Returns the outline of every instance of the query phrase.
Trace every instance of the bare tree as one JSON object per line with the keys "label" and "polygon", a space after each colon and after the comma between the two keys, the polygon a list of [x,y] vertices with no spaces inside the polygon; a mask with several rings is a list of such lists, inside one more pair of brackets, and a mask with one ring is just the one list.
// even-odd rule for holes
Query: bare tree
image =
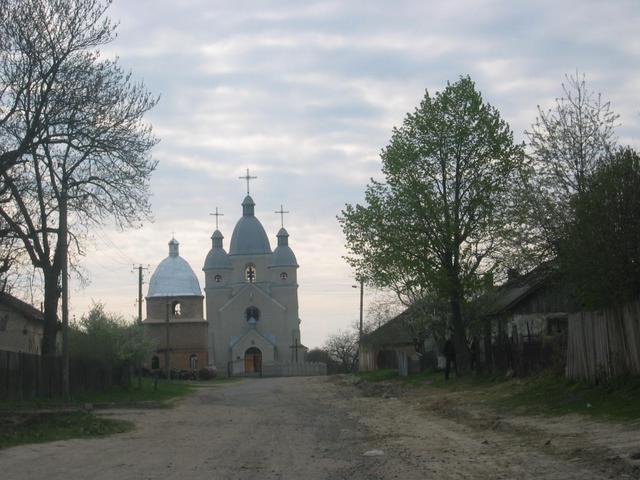
{"label": "bare tree", "polygon": [[[11,62],[1,66],[3,118],[0,137],[6,161],[0,169],[1,189],[0,216],[20,240],[31,263],[43,273],[45,326],[43,340],[43,355],[55,355],[57,313],[67,252],[73,255],[82,254],[83,235],[91,225],[111,216],[120,227],[135,225],[149,216],[149,178],[157,163],[149,159],[149,151],[156,141],[149,126],[142,122],[143,115],[158,102],[142,84],[132,82],[130,74],[122,70],[115,61],[101,59],[96,48],[109,42],[114,37],[114,26],[104,14],[111,1],[87,0],[37,0],[15,1],[5,0],[1,36],[10,40],[0,46],[11,50],[1,54]],[[65,234],[69,230],[70,246]]]}
{"label": "bare tree", "polygon": [[540,236],[540,243],[544,253],[554,254],[558,235],[573,217],[571,199],[575,194],[583,190],[586,180],[616,147],[615,129],[619,116],[612,111],[609,102],[603,100],[601,94],[588,90],[585,75],[577,72],[575,75],[565,75],[566,81],[562,84],[563,96],[556,99],[555,106],[545,111],[538,106],[539,115],[529,131],[525,132],[528,143],[528,158],[532,167],[531,186],[525,190],[531,194],[529,201],[532,208],[532,223]]}
{"label": "bare tree", "polygon": [[330,335],[327,339],[323,349],[328,352],[331,357],[341,365],[341,371],[346,373],[355,371],[358,359],[358,335],[357,331],[340,331],[335,334]]}

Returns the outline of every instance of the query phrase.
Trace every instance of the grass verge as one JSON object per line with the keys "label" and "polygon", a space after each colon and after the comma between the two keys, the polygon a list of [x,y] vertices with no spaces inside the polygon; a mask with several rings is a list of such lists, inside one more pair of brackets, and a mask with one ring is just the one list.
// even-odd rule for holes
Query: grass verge
{"label": "grass verge", "polygon": [[22,414],[0,415],[0,449],[25,444],[40,443],[75,438],[86,438],[99,437],[128,431],[134,428],[133,424],[127,421],[104,418],[86,412],[71,412],[73,413]]}
{"label": "grass verge", "polygon": [[192,391],[197,384],[186,381],[176,381],[158,380],[157,389],[154,389],[153,380],[149,378],[143,378],[140,388],[135,380],[129,388],[115,387],[105,391],[83,392],[74,393],[69,402],[64,402],[62,398],[38,399],[23,401],[13,400],[0,402],[0,411],[33,409],[58,407],[63,405],[67,406],[82,405],[88,403],[92,404],[125,405],[151,403],[163,404],[172,399],[186,395]]}
{"label": "grass verge", "polygon": [[476,400],[500,410],[507,410],[519,414],[565,415],[574,413],[616,420],[640,420],[640,377],[634,377],[618,379],[605,384],[593,385],[581,382],[569,381],[555,374],[543,373],[522,379],[510,379],[500,376],[481,376],[471,375],[457,379],[454,374],[450,380],[445,380],[442,372],[430,372],[401,377],[393,370],[380,371],[361,373],[360,377],[369,382],[391,382],[416,387],[432,388],[442,390],[442,394],[455,394],[464,396],[470,402]]}

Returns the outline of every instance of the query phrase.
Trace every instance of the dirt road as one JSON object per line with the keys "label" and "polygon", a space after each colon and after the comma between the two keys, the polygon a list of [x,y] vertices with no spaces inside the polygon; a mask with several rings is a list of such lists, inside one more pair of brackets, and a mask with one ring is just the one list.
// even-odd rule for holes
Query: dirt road
{"label": "dirt road", "polygon": [[433,413],[414,402],[396,398],[364,397],[355,388],[324,377],[305,378],[249,379],[200,389],[170,410],[119,410],[104,413],[133,421],[138,427],[132,432],[101,439],[64,441],[0,450],[0,478],[9,480],[106,479],[303,479],[308,480],[331,479],[594,479],[634,477],[577,455],[557,454],[543,438],[534,439],[500,428],[480,428]]}

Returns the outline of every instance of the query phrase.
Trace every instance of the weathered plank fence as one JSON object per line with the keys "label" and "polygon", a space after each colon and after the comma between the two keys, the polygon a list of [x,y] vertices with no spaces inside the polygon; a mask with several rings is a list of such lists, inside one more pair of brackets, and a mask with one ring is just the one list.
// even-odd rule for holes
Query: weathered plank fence
{"label": "weathered plank fence", "polygon": [[[26,353],[4,351],[0,350],[0,400],[25,400],[40,397],[58,397],[62,395],[62,362],[60,357],[48,358]],[[126,376],[127,368],[113,368],[98,361],[84,361],[72,358],[70,362],[70,389],[72,394],[87,391],[104,391],[117,384],[124,385],[128,379]]]}
{"label": "weathered plank fence", "polygon": [[569,316],[568,342],[566,376],[571,379],[585,380],[593,383],[627,374],[640,375],[640,299],[617,309],[574,313]]}

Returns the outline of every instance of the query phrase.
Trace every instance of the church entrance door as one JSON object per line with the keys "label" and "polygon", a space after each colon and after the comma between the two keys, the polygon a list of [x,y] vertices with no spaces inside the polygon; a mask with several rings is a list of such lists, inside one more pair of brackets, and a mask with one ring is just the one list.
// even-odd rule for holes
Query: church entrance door
{"label": "church entrance door", "polygon": [[256,347],[252,347],[246,350],[244,358],[244,368],[245,374],[261,373],[262,361],[262,354],[260,350]]}

